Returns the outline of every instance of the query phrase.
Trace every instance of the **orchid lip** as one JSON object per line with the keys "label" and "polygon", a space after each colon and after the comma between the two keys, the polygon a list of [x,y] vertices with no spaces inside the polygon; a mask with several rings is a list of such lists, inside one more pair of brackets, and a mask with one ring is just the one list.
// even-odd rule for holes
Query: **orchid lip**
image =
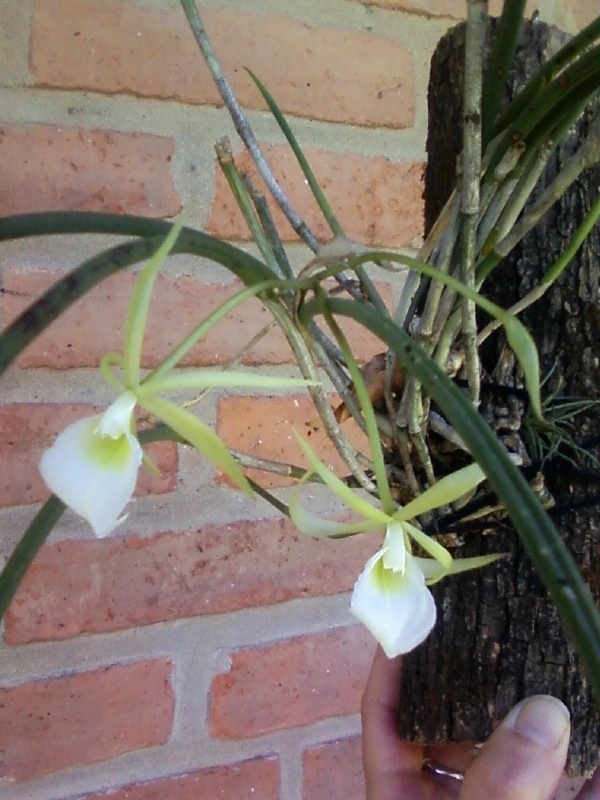
{"label": "orchid lip", "polygon": [[44,453],[40,462],[40,472],[45,482],[52,492],[69,507],[89,522],[98,537],[106,536],[116,527],[128,502],[133,494],[142,457],[142,449],[137,439],[131,432],[131,419],[136,396],[126,391],[104,413],[76,421],[66,428],[57,438],[52,446]]}

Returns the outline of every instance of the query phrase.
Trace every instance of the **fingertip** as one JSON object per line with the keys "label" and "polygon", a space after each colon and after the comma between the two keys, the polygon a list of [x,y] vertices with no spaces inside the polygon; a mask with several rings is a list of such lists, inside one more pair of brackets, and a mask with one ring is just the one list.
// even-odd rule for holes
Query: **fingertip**
{"label": "fingertip", "polygon": [[533,696],[519,703],[509,714],[486,743],[465,776],[464,792],[461,796],[468,800],[485,796],[489,800],[545,800],[557,785],[563,770],[567,752],[570,728],[569,712],[558,699],[547,696]]}
{"label": "fingertip", "polygon": [[505,719],[503,723],[506,727],[513,730],[530,742],[548,750],[555,749],[570,732],[570,714],[566,706],[557,698],[545,695],[536,695],[526,699],[516,706]]}

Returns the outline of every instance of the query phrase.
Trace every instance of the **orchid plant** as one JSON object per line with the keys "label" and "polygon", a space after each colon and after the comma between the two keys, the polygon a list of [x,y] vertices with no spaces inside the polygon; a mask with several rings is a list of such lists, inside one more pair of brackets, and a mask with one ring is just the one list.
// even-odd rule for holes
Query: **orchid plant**
{"label": "orchid plant", "polygon": [[[450,505],[474,490],[486,478],[480,466],[474,463],[447,475],[403,507],[395,504],[389,484],[375,415],[363,378],[346,339],[333,317],[324,313],[344,356],[363,413],[377,485],[378,507],[350,488],[325,466],[305,441],[296,433],[296,437],[310,465],[310,469],[293,492],[289,508],[291,518],[302,532],[313,537],[342,537],[368,532],[384,533],[383,545],[367,562],[355,585],[350,606],[351,612],[370,630],[389,658],[411,651],[427,637],[436,622],[436,604],[427,586],[437,582],[446,576],[485,566],[497,560],[502,554],[490,554],[478,557],[454,559],[443,545],[420,530],[416,518],[440,507]],[[359,516],[360,520],[347,523],[330,520],[315,515],[301,504],[299,493],[302,486],[314,473],[350,511]],[[424,558],[413,554],[413,544],[417,545],[430,557]]]}
{"label": "orchid plant", "polygon": [[[463,185],[455,192],[418,254],[376,251],[347,239],[288,124],[265,87],[252,76],[290,146],[331,231],[332,240],[322,245],[295,212],[273,175],[213,53],[194,0],[181,0],[193,31],[238,131],[279,207],[314,255],[297,277],[293,271],[264,197],[237,170],[227,141],[220,141],[216,153],[259,251],[258,257],[182,224],[133,217],[74,213],[17,216],[0,221],[0,240],[32,235],[98,233],[136,236],[136,241],[114,246],[85,263],[50,290],[0,335],[0,374],[24,347],[77,298],[115,271],[147,260],[135,285],[126,319],[123,352],[106,354],[99,367],[116,397],[104,412],[69,425],[42,457],[40,470],[53,495],[36,515],[0,576],[0,617],[25,571],[66,505],[87,520],[97,536],[107,536],[118,524],[131,498],[141,464],[153,468],[142,448],[143,431],[136,430],[136,407],[160,424],[159,436],[187,443],[216,464],[242,492],[258,488],[245,476],[239,460],[200,418],[165,395],[217,387],[306,388],[315,403],[324,430],[348,469],[348,476],[335,476],[299,436],[309,470],[283,465],[298,481],[287,505],[264,489],[259,493],[309,536],[333,538],[372,532],[383,538],[359,576],[351,599],[351,610],[372,632],[390,657],[410,651],[427,637],[436,621],[435,601],[428,587],[444,577],[492,564],[501,553],[456,559],[435,537],[424,532],[425,521],[487,485],[512,522],[557,605],[600,694],[600,618],[589,591],[554,526],[502,442],[478,412],[482,377],[478,348],[491,329],[503,325],[506,340],[521,367],[529,406],[538,424],[548,431],[536,344],[516,315],[558,278],[600,217],[600,200],[586,214],[567,249],[531,295],[507,312],[480,295],[484,279],[539,219],[558,192],[578,175],[577,152],[559,185],[549,187],[537,208],[521,216],[527,193],[559,137],[564,135],[600,82],[597,54],[600,18],[546,65],[539,78],[499,116],[499,77],[508,71],[525,3],[506,0],[502,23],[506,31],[495,46],[484,108],[469,106],[469,126],[483,125],[485,153],[481,154],[482,130],[465,130]],[[200,322],[160,365],[146,374],[142,367],[143,339],[155,277],[170,252],[210,258],[238,277],[246,287]],[[259,297],[288,340],[302,377],[288,379],[226,369],[181,369],[182,358],[199,339],[240,302]],[[375,410],[374,392],[337,323],[342,318],[351,318],[376,335],[387,350],[378,399],[386,411]],[[302,490],[311,479],[321,481],[358,519],[342,522],[318,517],[302,505]],[[409,274],[396,310],[388,312],[367,268],[368,264],[394,272],[400,264]],[[352,448],[326,395],[331,385],[339,392],[346,408],[368,435],[370,455]],[[436,434],[451,444],[456,458],[451,467],[436,465],[428,438],[436,414]],[[390,477],[391,468],[404,474],[412,499],[400,504]],[[479,3],[470,2],[469,27],[482,42],[484,21]],[[493,322],[477,334],[476,306],[492,316]],[[586,159],[600,148],[600,125],[586,145]],[[259,459],[258,467],[267,470],[282,467]],[[467,389],[452,380],[461,368]],[[317,318],[327,321],[332,338],[317,324]],[[394,384],[396,366],[403,380]],[[474,94],[465,92],[467,106]]]}

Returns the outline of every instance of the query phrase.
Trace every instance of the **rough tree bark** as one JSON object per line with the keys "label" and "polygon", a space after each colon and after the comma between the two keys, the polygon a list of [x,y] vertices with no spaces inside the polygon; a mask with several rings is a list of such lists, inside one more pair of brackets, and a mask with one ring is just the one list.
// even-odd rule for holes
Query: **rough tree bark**
{"label": "rough tree bark", "polygon": [[[573,735],[567,770],[571,775],[587,775],[598,763],[600,713],[555,608],[515,533],[510,527],[491,535],[469,534],[458,556],[504,551],[510,556],[493,567],[447,580],[433,587],[440,619],[426,643],[404,659],[400,734],[417,742],[483,741],[513,705],[528,694],[550,693],[562,699],[572,711]],[[543,375],[554,367],[553,380],[564,379],[564,395],[600,399],[600,231],[598,227],[560,280],[541,301],[522,315],[540,350]],[[444,36],[433,56],[429,92],[428,164],[425,187],[426,229],[430,228],[454,186],[456,157],[461,149],[461,107],[464,42],[464,26],[457,27]],[[600,188],[599,166],[587,171],[487,282],[484,293],[506,308],[529,291],[560,254]],[[594,469],[589,459],[578,458],[579,474],[564,461],[549,466],[547,481],[562,512],[554,513],[555,521],[597,599],[600,594],[600,567],[599,502],[572,511],[563,510],[600,494],[600,486],[589,479],[581,480],[581,471]],[[566,35],[541,23],[527,22],[520,39],[515,68],[508,79],[507,99],[563,42]],[[546,186],[588,130],[593,111],[589,110],[553,158],[539,186]],[[600,414],[596,412],[576,420],[578,442],[600,438]],[[492,368],[502,343],[498,338],[484,351],[488,369]],[[589,449],[600,456],[597,443]]]}

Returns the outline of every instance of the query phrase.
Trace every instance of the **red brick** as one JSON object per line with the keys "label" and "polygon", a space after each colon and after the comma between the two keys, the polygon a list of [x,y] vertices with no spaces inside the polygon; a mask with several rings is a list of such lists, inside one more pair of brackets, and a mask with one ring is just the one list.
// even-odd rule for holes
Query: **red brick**
{"label": "red brick", "polygon": [[211,736],[221,739],[243,739],[274,731],[313,723],[323,719],[357,713],[374,650],[374,643],[369,633],[361,625],[302,636],[272,645],[241,650],[231,653],[231,670],[215,677],[211,689],[209,716]]}
{"label": "red brick", "polygon": [[193,616],[228,612],[247,607],[268,605],[302,597],[330,595],[350,590],[366,560],[380,545],[374,536],[351,537],[340,541],[315,540],[300,534],[289,520],[271,520],[240,521],[229,525],[206,525],[194,532],[184,533],[165,532],[148,538],[130,537],[84,541],[69,540],[43,547],[30,568],[5,616],[5,639],[11,644],[72,637],[84,633],[99,633]]}
{"label": "red brick", "polygon": [[572,1],[568,4],[571,8],[575,18],[576,23],[579,29],[582,29],[589,24],[598,16],[599,10],[597,0],[570,0]]}
{"label": "red brick", "polygon": [[[305,154],[347,236],[366,245],[396,247],[408,245],[423,233],[423,205],[422,194],[423,164],[406,162],[396,163],[384,156],[368,157],[353,153],[339,154],[315,148],[305,148]],[[286,146],[270,145],[263,148],[267,160],[293,206],[322,242],[331,238],[331,233],[313,198],[294,156]],[[234,240],[248,240],[250,234],[221,170],[216,166],[216,193],[208,226],[209,232],[222,238]],[[257,186],[264,188],[246,152],[236,154],[236,163],[240,170],[248,172]],[[274,218],[281,236],[287,241],[297,239],[296,235],[278,210],[273,209]]]}
{"label": "red brick", "polygon": [[[220,397],[217,406],[217,432],[228,446],[254,456],[308,468],[308,463],[292,432],[293,428],[304,438],[327,465],[340,475],[346,475],[350,472],[322,429],[316,431],[313,426],[316,416],[316,409],[308,395],[292,395],[269,397],[261,396],[238,395]],[[247,474],[267,488],[292,485],[295,481],[284,476],[256,470],[247,470]],[[342,429],[352,444],[366,454],[370,452],[367,438],[352,419],[343,423]],[[336,401],[332,395],[330,401],[335,407]]]}
{"label": "red brick", "polygon": [[110,667],[106,669],[36,681],[0,690],[0,779],[26,781],[71,767],[100,762],[122,754],[161,744],[167,741],[172,727],[174,700],[170,682],[171,664],[163,659]]}
{"label": "red brick", "polygon": [[377,6],[386,9],[401,11],[431,17],[450,17],[456,19],[462,19],[465,15],[465,4],[464,0],[359,0],[363,5],[370,6]]}
{"label": "red brick", "polygon": [[[49,493],[38,471],[38,465],[42,454],[62,430],[77,419],[100,412],[101,407],[79,404],[29,403],[15,403],[0,407],[0,507],[34,503],[46,499]],[[140,471],[136,489],[137,496],[170,492],[176,489],[178,468],[177,445],[172,442],[157,442],[144,447],[145,451],[162,473],[157,477],[143,467]]]}
{"label": "red brick", "polygon": [[278,760],[274,757],[261,758],[230,765],[212,767],[182,776],[129,785],[117,790],[101,794],[85,795],[82,800],[147,800],[213,800],[280,800]]}
{"label": "red brick", "polygon": [[[111,351],[123,351],[123,327],[130,295],[135,282],[135,275],[120,273],[104,281],[74,304],[25,350],[17,362],[20,367],[66,369],[98,365],[102,356]],[[208,284],[187,276],[174,278],[159,274],[155,287],[144,343],[142,364],[149,369],[158,365],[201,320],[243,287],[238,280],[229,285]],[[225,363],[234,356],[273,318],[258,300],[251,300],[238,307],[225,319],[207,333],[181,362],[188,366],[205,366]],[[65,273],[8,266],[4,271],[4,292],[0,293],[0,316],[8,324]],[[294,355],[278,328],[272,331],[252,348],[242,361],[249,365],[291,363]],[[342,323],[358,361],[366,361],[382,349],[377,338],[353,321]],[[377,287],[387,304],[391,307],[391,287],[386,283],[378,283]]]}
{"label": "red brick", "polygon": [[46,125],[10,125],[5,123],[0,126],[0,186],[10,186],[10,190],[2,193],[0,201],[0,216],[38,211],[99,211],[114,214],[140,214],[150,217],[171,217],[181,210],[181,200],[173,183],[170,165],[174,147],[173,140],[144,133],[123,133]]}
{"label": "red brick", "polygon": [[[265,82],[283,110],[300,116],[369,126],[408,127],[414,123],[414,80],[411,56],[402,44],[384,37],[348,29],[314,28],[286,17],[246,11],[241,8],[219,10],[202,8],[203,20],[218,57],[240,103],[253,109],[265,106],[244,68],[249,67]],[[217,105],[222,104],[181,9],[142,9],[136,3],[117,0],[37,0],[34,11],[30,61],[36,85],[175,99],[184,102]]]}
{"label": "red brick", "polygon": [[[465,0],[359,0],[363,5],[380,7],[386,9],[401,11],[429,17],[447,17],[455,19],[464,19],[466,15],[466,5]],[[489,13],[496,16],[501,14],[504,0],[490,0],[489,7]],[[525,13],[530,17],[537,4],[531,0],[527,4]]]}
{"label": "red brick", "polygon": [[364,778],[362,769],[361,740],[360,736],[327,743],[306,750],[303,755],[303,771],[304,777],[303,800],[364,800],[365,794]]}

